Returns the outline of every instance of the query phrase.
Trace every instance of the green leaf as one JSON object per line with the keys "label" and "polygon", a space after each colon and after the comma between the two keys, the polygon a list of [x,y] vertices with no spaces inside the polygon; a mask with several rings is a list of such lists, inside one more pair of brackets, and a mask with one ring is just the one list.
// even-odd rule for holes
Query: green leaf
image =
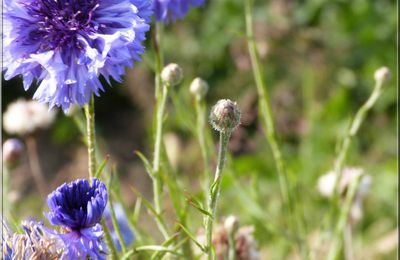
{"label": "green leaf", "polygon": [[186,234],[200,249],[201,250],[204,252],[206,252],[206,250],[196,239],[182,224],[178,223],[179,226]]}
{"label": "green leaf", "polygon": [[139,151],[135,151],[135,154],[141,159],[144,164],[146,170],[150,177],[153,178],[155,177],[150,163],[146,157]]}
{"label": "green leaf", "polygon": [[94,177],[97,178],[99,178],[100,175],[108,161],[110,156],[108,155],[105,156],[105,157],[98,168],[96,172]]}
{"label": "green leaf", "polygon": [[202,204],[197,198],[193,197],[188,194],[185,194],[187,203],[199,211],[203,214],[208,216],[212,218],[213,218],[212,214],[203,208]]}

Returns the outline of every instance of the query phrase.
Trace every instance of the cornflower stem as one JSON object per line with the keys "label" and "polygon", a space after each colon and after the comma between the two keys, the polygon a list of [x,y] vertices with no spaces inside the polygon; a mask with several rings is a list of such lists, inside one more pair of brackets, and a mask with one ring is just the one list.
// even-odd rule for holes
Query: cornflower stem
{"label": "cornflower stem", "polygon": [[8,218],[9,216],[10,210],[12,207],[12,205],[9,199],[4,199],[7,198],[10,190],[10,184],[9,173],[11,172],[9,167],[6,164],[8,163],[3,162],[2,181],[2,212],[3,212],[5,217]]}
{"label": "cornflower stem", "polygon": [[212,238],[213,222],[216,218],[216,214],[217,204],[219,196],[220,190],[220,186],[222,179],[222,172],[225,164],[227,148],[231,132],[226,132],[222,131],[220,134],[219,149],[217,165],[214,180],[209,189],[208,210],[211,216],[207,215],[205,220],[207,244],[206,248],[208,252],[208,259],[210,260],[214,259],[212,247]]}
{"label": "cornflower stem", "polygon": [[118,258],[117,250],[112,240],[111,234],[109,229],[106,223],[104,218],[101,219],[101,224],[104,229],[105,236],[105,240],[110,251],[111,257],[111,259],[115,260],[119,259]]}
{"label": "cornflower stem", "polygon": [[231,231],[229,231],[228,236],[229,249],[228,250],[228,260],[236,260],[236,249],[235,236],[235,232]]}
{"label": "cornflower stem", "polygon": [[155,87],[156,109],[156,116],[155,127],[156,131],[155,135],[154,152],[152,171],[153,192],[154,202],[154,207],[158,216],[156,218],[156,222],[159,229],[165,239],[170,238],[162,213],[161,192],[162,194],[162,182],[160,170],[161,151],[162,141],[163,121],[163,117],[168,94],[168,88],[162,84],[161,74],[163,67],[162,42],[162,38],[163,24],[159,22],[155,23],[153,42],[153,46],[155,53]]}
{"label": "cornflower stem", "polygon": [[362,176],[358,176],[355,180],[351,185],[348,192],[340,212],[338,221],[336,226],[334,232],[331,245],[328,253],[327,260],[333,260],[337,259],[338,254],[342,245],[342,237],[346,224],[348,221],[348,216],[356,194]]}
{"label": "cornflower stem", "polygon": [[265,130],[266,138],[270,146],[278,174],[281,195],[284,203],[288,209],[289,213],[288,219],[291,224],[292,232],[296,233],[300,236],[300,240],[296,239],[300,251],[304,259],[308,259],[307,246],[303,244],[304,238],[304,232],[295,218],[301,218],[301,222],[305,223],[303,214],[298,215],[294,207],[293,199],[290,193],[290,189],[288,181],[288,176],[286,168],[277,138],[271,106],[263,74],[263,69],[259,59],[256,43],[254,38],[253,25],[252,23],[253,19],[252,10],[253,4],[253,0],[245,0],[245,11],[246,31],[251,64],[258,94],[259,111],[262,116],[263,125]]}
{"label": "cornflower stem", "polygon": [[27,136],[26,139],[26,144],[28,157],[28,161],[33,178],[39,192],[42,196],[46,196],[46,183],[43,174],[38,154],[36,138],[33,136]]}
{"label": "cornflower stem", "polygon": [[118,239],[120,242],[121,248],[123,253],[125,253],[127,252],[127,248],[125,242],[121,233],[120,227],[119,227],[116,214],[115,215],[115,210],[114,210],[112,197],[110,197],[109,201],[111,217],[113,225],[117,235]]}
{"label": "cornflower stem", "polygon": [[353,247],[352,230],[352,226],[350,222],[348,221],[345,226],[344,230],[344,234],[343,238],[344,242],[345,258],[347,260],[353,260],[354,258]]}
{"label": "cornflower stem", "polygon": [[206,116],[205,105],[203,100],[197,97],[195,99],[195,105],[197,118],[197,122],[196,126],[197,136],[200,147],[201,152],[203,159],[204,164],[205,184],[204,182],[205,190],[205,197],[207,197],[208,192],[208,188],[210,184],[211,180],[210,160],[208,147],[205,136],[206,126],[205,128],[206,120]]}
{"label": "cornflower stem", "polygon": [[95,125],[95,121],[94,100],[94,96],[92,92],[88,105],[87,103],[84,108],[85,112],[86,120],[86,131],[87,137],[88,159],[88,167],[90,181],[95,175],[96,171],[96,152]]}
{"label": "cornflower stem", "polygon": [[367,115],[367,114],[376,102],[382,92],[383,81],[376,81],[374,89],[367,101],[360,107],[351,123],[345,136],[341,144],[339,152],[334,164],[335,180],[334,190],[333,203],[331,204],[333,208],[331,212],[333,218],[335,213],[340,205],[340,195],[338,189],[339,181],[341,178],[344,165],[351,142],[354,137],[358,133],[359,129]]}

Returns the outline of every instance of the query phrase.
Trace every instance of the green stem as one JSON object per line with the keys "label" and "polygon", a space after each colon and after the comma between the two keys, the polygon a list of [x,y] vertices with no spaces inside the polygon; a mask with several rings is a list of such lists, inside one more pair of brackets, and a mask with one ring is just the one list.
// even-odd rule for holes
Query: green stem
{"label": "green stem", "polygon": [[[115,210],[114,210],[112,197],[110,196],[109,201],[111,217],[114,228],[114,229],[116,232],[118,239],[120,242],[121,248],[123,253],[126,253],[127,250],[125,242],[121,233],[120,227],[119,227],[116,214],[115,215]],[[111,195],[111,191],[110,194]]]}
{"label": "green stem", "polygon": [[207,197],[208,192],[208,188],[211,182],[211,174],[210,157],[208,147],[205,136],[206,126],[205,128],[206,121],[206,117],[205,106],[204,101],[196,97],[195,106],[196,107],[197,121],[196,128],[198,140],[200,147],[203,160],[204,164],[204,172],[205,184],[204,182],[205,190],[205,197]]}
{"label": "green stem", "polygon": [[86,124],[87,134],[88,159],[88,165],[89,177],[91,180],[94,176],[96,172],[96,154],[95,149],[96,145],[95,134],[95,122],[94,101],[94,96],[92,92],[91,97],[89,103],[85,105]]}
{"label": "green stem", "polygon": [[35,137],[31,136],[27,136],[25,141],[26,141],[27,152],[28,156],[28,161],[33,178],[39,192],[42,196],[46,196],[46,182],[43,173],[38,154],[37,143]]}
{"label": "green stem", "polygon": [[207,247],[208,255],[209,260],[215,259],[212,253],[212,236],[213,222],[216,218],[216,211],[220,190],[220,186],[222,179],[222,172],[225,164],[227,148],[231,132],[220,132],[219,150],[218,157],[217,167],[216,169],[214,181],[209,190],[208,210],[212,216],[206,216],[205,222],[206,230]]}
{"label": "green stem", "polygon": [[362,176],[358,176],[354,182],[351,185],[346,197],[343,205],[340,212],[339,219],[336,226],[327,258],[329,260],[333,260],[337,259],[338,254],[342,245],[342,237],[344,229],[348,220],[348,216],[358,188]]}
{"label": "green stem", "polygon": [[343,169],[345,160],[352,140],[357,133],[360,127],[367,115],[367,114],[376,102],[382,92],[382,88],[383,82],[378,80],[375,85],[374,89],[371,95],[368,99],[360,108],[357,112],[353,120],[350,125],[350,126],[342,143],[337,157],[334,164],[334,170],[336,178],[335,180],[333,202],[334,211],[335,213],[340,204],[340,195],[338,191],[339,180],[341,179]]}
{"label": "green stem", "polygon": [[266,138],[270,146],[278,174],[281,195],[284,202],[289,211],[289,219],[292,226],[293,232],[300,236],[300,240],[296,239],[300,251],[305,259],[308,259],[307,247],[303,245],[304,235],[304,231],[301,226],[305,226],[297,222],[298,221],[296,217],[300,218],[302,223],[305,223],[303,214],[298,215],[294,207],[295,204],[291,195],[288,180],[288,175],[277,138],[271,106],[268,93],[266,89],[265,79],[264,77],[263,68],[260,62],[256,44],[254,37],[253,26],[253,18],[252,14],[253,0],[245,0],[245,9],[246,31],[249,51],[252,68],[258,94],[258,98],[259,110],[262,117],[263,126],[265,130]]}
{"label": "green stem", "polygon": [[235,232],[231,231],[230,231],[228,235],[228,241],[229,245],[228,254],[228,260],[236,260],[236,249],[235,236]]}
{"label": "green stem", "polygon": [[106,223],[105,222],[104,218],[102,218],[101,222],[103,229],[104,227],[105,240],[107,244],[109,251],[110,249],[111,259],[115,260],[118,259],[117,251],[113,242],[112,239],[110,231]]}
{"label": "green stem", "polygon": [[160,97],[161,93],[162,83],[161,76],[161,72],[163,68],[162,40],[163,24],[159,22],[156,22],[154,27],[155,35],[153,38],[154,39],[153,44],[155,52],[155,96],[158,101],[159,96]]}

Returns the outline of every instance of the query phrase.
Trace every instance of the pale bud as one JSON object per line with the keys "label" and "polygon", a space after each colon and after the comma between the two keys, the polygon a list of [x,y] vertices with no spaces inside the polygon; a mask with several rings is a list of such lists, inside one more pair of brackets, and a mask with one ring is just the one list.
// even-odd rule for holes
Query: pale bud
{"label": "pale bud", "polygon": [[230,233],[234,234],[239,228],[239,221],[236,216],[231,215],[226,218],[224,224],[225,229]]}
{"label": "pale bud", "polygon": [[241,113],[236,103],[228,99],[222,99],[217,102],[212,109],[210,115],[210,122],[214,129],[220,132],[230,132],[234,130],[240,123]]}
{"label": "pale bud", "polygon": [[198,77],[192,81],[192,82],[190,86],[190,92],[196,97],[200,99],[205,98],[203,97],[207,94],[209,87],[208,83],[204,80]]}
{"label": "pale bud", "polygon": [[183,77],[183,73],[182,69],[179,65],[174,63],[171,63],[164,67],[163,71],[162,69],[161,78],[164,84],[165,84],[172,87],[177,85],[182,81]]}
{"label": "pale bud", "polygon": [[377,82],[384,82],[389,80],[391,76],[391,75],[390,71],[388,67],[382,67],[378,69],[377,69],[374,74],[374,77]]}
{"label": "pale bud", "polygon": [[22,142],[18,139],[14,138],[10,138],[12,139],[7,139],[3,144],[3,159],[6,165],[8,166],[12,166],[18,164],[22,156],[24,150],[24,146]]}

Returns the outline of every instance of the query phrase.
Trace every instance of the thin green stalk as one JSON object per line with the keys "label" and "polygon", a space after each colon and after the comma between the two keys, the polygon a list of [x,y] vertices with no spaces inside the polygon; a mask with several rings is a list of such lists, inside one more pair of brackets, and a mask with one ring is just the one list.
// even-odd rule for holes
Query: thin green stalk
{"label": "thin green stalk", "polygon": [[35,183],[37,187],[39,192],[42,196],[46,196],[47,192],[46,191],[46,182],[43,173],[38,154],[37,144],[36,140],[34,136],[27,136],[25,140],[26,144],[27,151],[28,157],[28,161],[31,172]]}
{"label": "thin green stalk", "polygon": [[220,190],[220,186],[222,179],[222,172],[225,164],[227,148],[231,132],[220,132],[219,150],[217,166],[215,174],[214,183],[210,186],[209,195],[208,206],[208,210],[211,214],[211,216],[207,215],[205,220],[206,232],[207,244],[206,248],[208,252],[208,259],[210,260],[214,259],[212,252],[212,238],[213,220],[216,219],[216,211]]}
{"label": "thin green stalk", "polygon": [[231,231],[230,231],[228,235],[228,241],[229,245],[228,254],[228,260],[236,260],[236,249],[235,236],[235,232]]}
{"label": "thin green stalk", "polygon": [[158,100],[161,94],[162,83],[161,76],[161,72],[163,68],[162,40],[163,24],[159,22],[156,22],[155,25],[154,29],[155,35],[153,38],[154,39],[153,43],[155,54],[155,96],[157,100]]}
{"label": "thin green stalk", "polygon": [[[127,251],[126,243],[125,242],[121,233],[120,227],[119,227],[117,219],[113,205],[113,201],[111,196],[110,196],[109,201],[111,217],[113,225],[117,235],[118,239],[120,242],[121,248],[123,253],[126,253]],[[111,195],[111,191],[110,194]]]}
{"label": "thin green stalk", "polygon": [[[162,181],[161,177],[160,168],[161,148],[162,142],[163,118],[165,107],[168,95],[168,87],[163,85],[163,90],[160,98],[160,102],[157,103],[156,112],[156,125],[155,144],[154,148],[153,171],[153,185],[154,201],[154,205],[157,215],[161,216],[162,207],[161,204]],[[163,234],[166,239],[169,237],[167,230],[158,223],[159,227]]]}
{"label": "thin green stalk", "polygon": [[304,238],[304,232],[302,229],[302,224],[298,223],[298,221],[305,223],[303,214],[298,215],[294,207],[293,198],[290,193],[290,189],[288,181],[288,175],[277,138],[271,106],[267,90],[262,66],[259,60],[259,57],[254,37],[253,26],[253,18],[252,14],[253,0],[245,0],[245,9],[246,31],[249,51],[253,74],[256,84],[258,95],[259,110],[262,117],[263,126],[265,130],[266,138],[269,143],[278,173],[281,195],[283,200],[289,211],[288,219],[291,224],[294,233],[298,234],[300,240],[296,239],[300,251],[306,260],[308,256],[306,245],[303,244]]}
{"label": "thin green stalk", "polygon": [[344,229],[348,220],[348,216],[353,202],[362,176],[358,176],[355,180],[351,185],[346,197],[343,205],[341,209],[339,217],[333,236],[332,241],[329,252],[327,258],[329,260],[333,260],[337,259],[338,255],[339,252],[342,246],[342,237]]}
{"label": "thin green stalk", "polygon": [[96,145],[95,134],[95,122],[94,101],[94,96],[92,92],[91,97],[89,103],[85,105],[86,124],[87,134],[88,159],[88,164],[89,178],[91,179],[95,176],[96,170],[96,153],[95,149]]}
{"label": "thin green stalk", "polygon": [[117,250],[112,240],[111,234],[109,229],[106,223],[105,222],[104,218],[101,219],[101,224],[104,229],[105,239],[107,245],[109,250],[110,250],[111,259],[116,260],[118,259]]}
{"label": "thin green stalk", "polygon": [[360,107],[351,123],[349,128],[340,147],[339,152],[334,164],[334,170],[336,178],[335,180],[333,202],[333,208],[332,215],[339,208],[340,202],[340,195],[338,191],[339,180],[341,180],[342,172],[349,148],[353,138],[357,134],[360,127],[367,115],[367,114],[376,102],[382,92],[383,81],[376,81],[374,89],[371,95],[365,103]]}
{"label": "thin green stalk", "polygon": [[209,151],[205,136],[206,126],[205,128],[206,120],[206,114],[204,101],[201,99],[196,97],[195,104],[197,119],[196,129],[197,133],[198,140],[200,147],[201,152],[203,159],[204,164],[205,184],[204,182],[205,190],[205,197],[207,197],[208,192],[208,188],[211,182],[211,173],[210,158]]}

